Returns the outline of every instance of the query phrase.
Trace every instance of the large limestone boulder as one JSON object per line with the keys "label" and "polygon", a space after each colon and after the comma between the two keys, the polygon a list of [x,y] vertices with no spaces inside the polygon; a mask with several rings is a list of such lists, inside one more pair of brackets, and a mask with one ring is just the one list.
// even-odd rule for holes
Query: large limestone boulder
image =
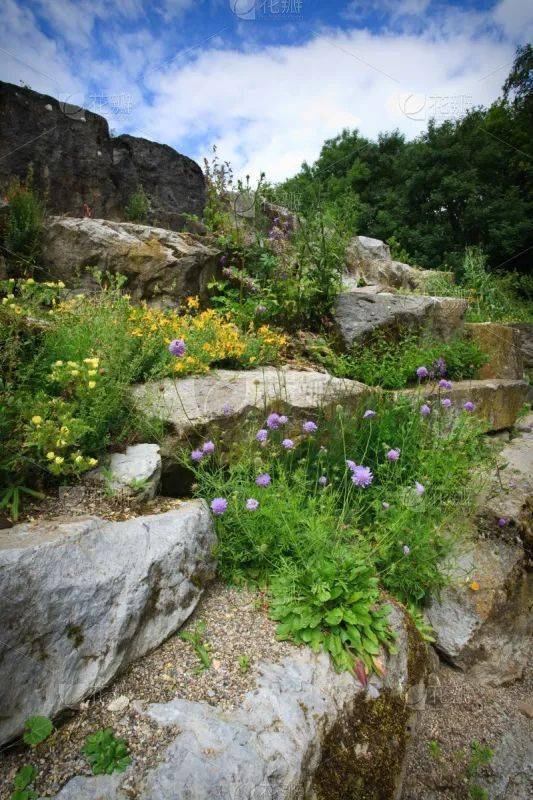
{"label": "large limestone boulder", "polygon": [[204,501],[192,501],[168,513],[134,518],[121,522],[108,522],[97,517],[77,517],[69,520],[20,524],[7,531],[0,531],[0,594],[2,598],[0,678],[3,698],[0,720],[0,742],[5,742],[20,732],[27,717],[36,714],[52,716],[105,686],[121,668],[159,644],[182,624],[192,612],[214,567],[212,552],[216,542],[210,513]]}
{"label": "large limestone boulder", "polygon": [[[178,228],[183,227],[185,214],[202,215],[205,204],[205,183],[201,169],[195,162],[166,145],[127,135],[111,137],[106,118],[83,107],[88,100],[84,95],[55,98],[35,92],[26,87],[0,82],[0,118],[2,122],[0,133],[0,186],[4,187],[15,175],[24,180],[29,163],[33,165],[35,187],[47,196],[47,208],[54,213],[83,216],[85,205],[90,208],[94,217],[123,219],[125,207],[132,193],[142,185],[150,200],[149,222],[165,227]],[[105,106],[112,107],[118,103],[128,103],[128,95],[100,98]]]}
{"label": "large limestone boulder", "polygon": [[489,322],[487,323],[465,323],[465,331],[488,357],[488,362],[478,370],[478,377],[482,379],[489,378],[497,378],[522,379],[524,370],[520,337],[519,331],[510,326]]}
{"label": "large limestone boulder", "polygon": [[359,291],[350,291],[339,294],[333,317],[341,340],[345,348],[351,348],[354,344],[363,343],[376,333],[393,334],[399,331],[428,332],[440,339],[447,341],[462,330],[464,316],[467,309],[467,301],[457,298],[405,295],[386,293],[366,293]]}
{"label": "large limestone boulder", "polygon": [[[398,654],[384,657],[385,677],[373,676],[365,688],[353,674],[335,672],[328,656],[303,647],[279,663],[263,662],[255,688],[246,694],[240,707],[228,712],[212,705],[180,699],[161,704],[151,704],[142,712],[159,726],[179,726],[180,733],[162,755],[162,761],[140,778],[138,793],[140,800],[215,800],[291,800],[295,798],[315,798],[319,800],[343,800],[347,797],[379,797],[385,800],[399,800],[406,743],[424,701],[423,680],[426,668],[427,652],[413,628],[409,633],[402,614],[395,608],[390,619],[397,635]],[[85,800],[94,797],[95,778],[77,778],[67,784],[55,800]],[[122,800],[126,796],[117,785],[107,785],[105,800]],[[140,766],[133,764],[128,781],[134,780]]]}
{"label": "large limestone boulder", "polygon": [[263,369],[244,371],[217,370],[203,376],[186,378],[175,381],[167,379],[156,383],[139,385],[134,388],[134,396],[141,409],[167,422],[178,434],[185,434],[217,422],[225,427],[234,427],[251,411],[264,412],[265,408],[274,407],[298,413],[309,412],[337,402],[356,403],[372,389],[357,381],[335,378],[325,373],[268,367]]}
{"label": "large limestone boulder", "polygon": [[436,646],[448,661],[471,674],[474,679],[490,685],[500,685],[519,679],[530,656],[533,630],[531,610],[533,584],[525,569],[524,549],[518,544],[494,539],[477,540],[467,551],[452,560],[450,565],[451,585],[443,590],[438,598],[434,598],[426,613],[436,635]]}
{"label": "large limestone boulder", "polygon": [[133,497],[138,501],[150,500],[155,496],[161,479],[162,462],[159,445],[147,443],[129,446],[124,453],[112,453],[106,464],[86,474],[83,479],[89,483],[105,484],[110,491],[123,497]]}
{"label": "large limestone boulder", "polygon": [[127,277],[130,290],[138,298],[162,298],[172,302],[185,296],[202,294],[206,285],[216,272],[220,251],[207,241],[189,233],[181,233],[140,224],[88,218],[79,219],[59,217],[52,217],[46,222],[42,250],[42,262],[53,275],[69,284],[76,280],[78,274],[88,267],[97,267],[102,270],[121,274]]}
{"label": "large limestone boulder", "polygon": [[362,267],[365,263],[375,260],[390,262],[391,258],[390,247],[381,240],[365,236],[356,236],[351,239],[348,246],[346,256],[348,266],[355,270]]}

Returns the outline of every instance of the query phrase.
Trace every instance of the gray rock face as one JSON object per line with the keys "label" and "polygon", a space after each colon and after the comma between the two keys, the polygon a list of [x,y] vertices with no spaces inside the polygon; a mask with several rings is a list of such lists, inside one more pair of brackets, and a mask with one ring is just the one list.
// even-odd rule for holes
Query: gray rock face
{"label": "gray rock face", "polygon": [[150,222],[174,228],[183,227],[183,213],[202,215],[205,202],[205,184],[201,169],[195,162],[165,145],[125,135],[114,138],[110,136],[107,121],[102,117],[87,110],[12,84],[0,82],[0,118],[2,122],[0,137],[0,186],[4,186],[14,175],[25,179],[28,165],[32,162],[34,169],[34,184],[42,192],[47,192],[47,206],[53,212],[82,216],[84,203],[92,209],[93,216],[122,219],[130,196],[141,184],[149,196],[152,208]]}
{"label": "gray rock face", "polygon": [[530,800],[533,792],[533,738],[531,734],[531,722],[524,717],[520,719],[505,733],[495,749],[493,758],[490,764],[490,778],[481,781],[482,785],[487,789],[490,800]]}
{"label": "gray rock face", "polygon": [[[368,763],[372,763],[372,773],[379,780],[380,797],[392,800],[400,796],[402,765],[408,726],[412,727],[416,714],[410,709],[411,686],[420,687],[425,668],[423,657],[421,671],[415,677],[408,672],[408,638],[400,612],[393,610],[392,625],[398,633],[398,655],[386,657],[386,678],[372,677],[366,692],[355,677],[347,673],[336,674],[326,654],[317,655],[303,647],[279,663],[263,663],[256,688],[245,696],[239,709],[226,713],[206,704],[177,699],[165,704],[151,704],[144,713],[159,725],[178,725],[182,731],[165,752],[161,763],[146,774],[139,790],[141,800],[285,800],[296,798],[323,798],[342,800],[352,788],[367,789],[365,774]],[[374,728],[364,728],[369,707],[382,698],[388,698]],[[56,800],[73,800],[90,794],[73,795],[70,781]],[[106,798],[123,798],[114,789]],[[85,786],[95,780],[88,777]]]}
{"label": "gray rock face", "polygon": [[441,596],[433,600],[426,613],[436,635],[436,647],[452,663],[471,674],[477,680],[486,684],[497,685],[508,683],[520,678],[529,657],[533,630],[530,612],[532,584],[525,571],[524,551],[519,545],[493,540],[479,540],[452,564],[452,585],[442,591]]}
{"label": "gray rock face", "polygon": [[363,384],[355,381],[335,378],[323,373],[269,367],[251,371],[239,371],[219,370],[203,376],[186,378],[175,381],[167,380],[135,387],[134,394],[138,403],[142,409],[170,423],[178,433],[185,433],[199,426],[205,426],[215,422],[228,426],[237,424],[248,412],[274,406],[298,412],[312,411],[326,405],[338,402],[355,403],[371,390]]}
{"label": "gray rock face", "polygon": [[68,520],[22,524],[0,534],[0,593],[2,597],[0,679],[3,691],[0,719],[0,741],[4,742],[20,732],[25,719],[32,714],[54,715],[107,684],[118,670],[160,643],[186,620],[193,610],[214,567],[212,552],[216,539],[207,505],[202,501],[193,501],[165,514],[133,518],[123,522],[107,522],[96,517],[79,517]]}
{"label": "gray rock face", "polygon": [[455,298],[403,295],[384,293],[373,294],[358,292],[342,292],[338,298],[334,314],[336,325],[342,342],[346,348],[363,342],[375,333],[393,333],[400,330],[404,330],[416,333],[423,331],[430,332],[440,339],[447,341],[462,330],[464,317],[467,307],[467,301]]}
{"label": "gray rock face", "polygon": [[46,222],[42,248],[42,261],[52,274],[70,284],[78,273],[89,265],[128,277],[128,285],[137,298],[161,298],[173,302],[185,296],[202,294],[208,281],[213,277],[217,269],[219,250],[189,233],[181,233],[139,224],[87,218],[80,219],[53,217]]}
{"label": "gray rock face", "polygon": [[153,444],[138,444],[127,448],[125,453],[112,453],[104,472],[101,467],[87,474],[86,479],[89,482],[107,483],[112,491],[123,496],[134,496],[138,501],[152,499],[156,494],[161,477],[162,464],[159,445]]}
{"label": "gray rock face", "polygon": [[349,265],[359,269],[364,263],[372,260],[391,261],[390,247],[382,241],[377,239],[365,236],[356,236],[351,239],[347,251],[347,260]]}
{"label": "gray rock face", "polygon": [[533,323],[529,322],[524,323],[513,323],[511,326],[519,331],[521,343],[522,354],[524,362],[524,366],[529,370],[533,370]]}

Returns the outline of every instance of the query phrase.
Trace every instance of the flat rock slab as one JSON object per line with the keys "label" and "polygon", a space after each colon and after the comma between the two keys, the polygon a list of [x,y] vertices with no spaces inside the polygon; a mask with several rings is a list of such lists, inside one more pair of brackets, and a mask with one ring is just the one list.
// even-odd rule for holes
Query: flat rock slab
{"label": "flat rock slab", "polygon": [[188,295],[200,295],[204,292],[206,285],[216,273],[220,251],[203,239],[188,233],[181,233],[148,225],[89,218],[77,219],[73,218],[53,217],[46,221],[42,246],[42,262],[53,275],[71,284],[78,274],[90,266],[126,276],[130,290],[138,298],[163,298],[173,302]]}
{"label": "flat rock slab", "polygon": [[492,378],[523,379],[524,368],[520,332],[514,328],[506,325],[489,322],[487,323],[465,323],[465,331],[488,357],[488,362],[478,370],[478,378],[483,379]]}
{"label": "flat rock slab", "polygon": [[533,627],[530,611],[532,599],[532,583],[525,571],[525,558],[522,546],[501,541],[487,539],[477,541],[472,547],[451,562],[451,585],[443,590],[438,598],[434,598],[427,610],[427,617],[435,632],[437,649],[454,665],[471,673],[472,677],[486,684],[499,685],[511,682],[520,678],[530,655]]}
{"label": "flat rock slab", "polygon": [[528,385],[525,381],[506,379],[455,381],[451,390],[441,390],[433,382],[416,389],[401,390],[398,394],[406,394],[420,398],[420,402],[427,402],[431,405],[436,405],[445,397],[449,397],[453,404],[451,412],[463,413],[463,406],[466,401],[474,402],[476,415],[482,420],[489,431],[496,431],[513,427],[527,396]]}
{"label": "flat rock slab", "polygon": [[296,412],[311,412],[336,402],[355,403],[372,390],[363,384],[355,381],[335,378],[325,373],[300,371],[289,369],[277,369],[269,367],[262,370],[244,371],[218,370],[202,376],[139,385],[134,388],[134,395],[140,408],[172,425],[175,431],[181,434],[217,422],[227,425],[236,424],[252,410],[264,410],[273,406]]}
{"label": "flat rock slab", "polygon": [[152,499],[156,494],[161,478],[162,463],[159,445],[146,443],[129,446],[124,453],[113,453],[106,465],[88,473],[84,478],[88,483],[105,483],[111,491],[124,497],[129,496],[134,497],[138,501]]}
{"label": "flat rock slab", "polygon": [[[395,608],[390,619],[398,635],[398,654],[384,658],[387,670],[384,678],[372,677],[366,690],[353,674],[335,672],[328,656],[303,647],[279,663],[263,662],[255,689],[245,695],[241,706],[226,713],[208,704],[176,699],[168,703],[150,705],[142,712],[159,726],[178,725],[181,731],[162,756],[162,762],[140,777],[139,800],[289,800],[303,797],[338,800],[374,790],[376,780],[382,800],[395,800],[400,796],[402,769],[408,730],[416,719],[413,698],[420,707],[427,652],[418,640],[408,637],[402,614]],[[94,784],[95,778],[79,778],[67,783],[55,800],[91,800],[94,796],[87,787]],[[410,675],[408,651],[410,646],[420,648],[417,669]],[[109,800],[122,800],[121,788],[113,786],[102,796]],[[127,780],[134,778],[140,766],[133,764]]]}
{"label": "flat rock slab", "polygon": [[350,349],[354,344],[363,343],[374,334],[384,333],[395,334],[401,331],[415,333],[426,332],[446,342],[462,330],[464,317],[468,305],[466,300],[446,297],[434,297],[418,295],[406,295],[386,293],[367,293],[350,291],[341,293],[338,297],[334,313],[334,318],[341,341],[345,348]]}
{"label": "flat rock slab", "polygon": [[197,604],[205,583],[214,571],[213,548],[217,542],[210,513],[204,501],[191,501],[168,513],[132,518],[122,522],[107,522],[97,517],[76,517],[69,520],[21,524],[0,533],[0,593],[2,597],[0,679],[3,691],[0,719],[0,742],[4,742],[21,732],[26,717],[36,714],[52,716],[105,686],[121,668],[159,644],[184,623]]}

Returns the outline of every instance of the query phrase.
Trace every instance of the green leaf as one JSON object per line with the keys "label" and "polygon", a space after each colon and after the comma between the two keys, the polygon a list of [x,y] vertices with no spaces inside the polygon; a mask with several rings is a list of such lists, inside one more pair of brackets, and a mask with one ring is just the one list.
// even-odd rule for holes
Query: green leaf
{"label": "green leaf", "polygon": [[25,789],[34,781],[37,774],[37,770],[35,766],[30,764],[26,764],[21,767],[13,779],[13,785],[15,789],[20,790]]}
{"label": "green leaf", "polygon": [[377,655],[381,652],[379,646],[369,639],[363,635],[362,640],[362,645],[365,651],[372,655]]}
{"label": "green leaf", "polygon": [[325,616],[325,620],[328,625],[338,625],[342,621],[343,617],[343,609],[338,607],[330,610]]}
{"label": "green leaf", "polygon": [[53,732],[53,725],[51,721],[48,717],[40,716],[31,716],[26,720],[25,725],[26,730],[23,736],[23,739],[25,743],[31,746],[36,746],[45,740]]}

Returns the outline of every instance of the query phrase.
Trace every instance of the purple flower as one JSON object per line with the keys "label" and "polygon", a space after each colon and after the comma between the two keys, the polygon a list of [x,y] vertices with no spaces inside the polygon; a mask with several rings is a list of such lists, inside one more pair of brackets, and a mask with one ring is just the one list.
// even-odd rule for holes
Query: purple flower
{"label": "purple flower", "polygon": [[209,440],[203,444],[202,450],[204,454],[208,455],[212,454],[215,450],[215,444],[211,441]]}
{"label": "purple flower", "polygon": [[471,401],[468,401],[464,403],[463,407],[465,411],[469,412],[473,412],[475,408],[475,404]]}
{"label": "purple flower", "polygon": [[405,555],[409,555],[410,551],[410,549],[408,545],[404,545],[402,549],[403,549],[404,556]]}
{"label": "purple flower", "polygon": [[271,413],[267,419],[267,427],[272,430],[278,429],[282,423],[280,415],[276,413]]}
{"label": "purple flower", "polygon": [[452,382],[448,380],[444,379],[441,379],[438,384],[440,388],[448,390],[452,390]]}
{"label": "purple flower", "polygon": [[420,412],[422,416],[427,416],[431,413],[431,409],[429,405],[425,404],[423,404],[420,409]]}
{"label": "purple flower", "polygon": [[498,525],[500,528],[504,528],[507,524],[508,520],[504,518],[500,518],[498,521]]}
{"label": "purple flower", "polygon": [[365,411],[363,415],[363,419],[368,419],[372,418],[376,416],[376,412],[373,410],[369,409]]}
{"label": "purple flower", "polygon": [[255,437],[257,441],[262,443],[266,441],[268,436],[268,431],[265,429],[261,429],[257,432],[256,437]]}
{"label": "purple flower", "polygon": [[396,461],[399,459],[401,451],[400,449],[392,449],[387,452],[386,456],[388,460],[392,461]]}
{"label": "purple flower", "polygon": [[280,415],[279,418],[279,422],[282,426],[288,423],[288,417],[284,415]]}
{"label": "purple flower", "polygon": [[203,451],[199,449],[196,449],[192,451],[190,455],[191,459],[195,462],[200,462],[202,459],[204,455]]}
{"label": "purple flower", "polygon": [[260,315],[261,315],[267,312],[267,310],[266,306],[262,305],[258,305],[255,310],[255,314]]}
{"label": "purple flower", "polygon": [[433,365],[434,367],[439,373],[442,376],[446,374],[446,364],[445,360],[441,357],[435,361]]}
{"label": "purple flower", "polygon": [[271,476],[267,473],[263,473],[258,476],[255,481],[256,485],[264,488],[270,485],[271,481]]}
{"label": "purple flower", "polygon": [[447,408],[451,407],[452,403],[451,399],[449,398],[445,398],[441,401],[441,405],[445,408]]}
{"label": "purple flower", "polygon": [[390,504],[388,502],[384,501],[383,503],[382,501],[382,508],[386,510],[390,508]]}
{"label": "purple flower", "polygon": [[211,502],[211,506],[212,512],[216,515],[222,515],[227,509],[227,500],[223,498],[216,498]]}
{"label": "purple flower", "polygon": [[423,495],[425,491],[425,487],[420,483],[416,481],[415,483],[415,487],[416,491],[419,495]]}
{"label": "purple flower", "polygon": [[288,450],[293,449],[294,447],[294,441],[289,438],[285,438],[281,443],[284,448]]}
{"label": "purple flower", "polygon": [[220,265],[224,266],[227,262],[227,257],[226,255],[222,255],[219,262],[220,264]]}
{"label": "purple flower", "polygon": [[246,502],[246,509],[250,511],[256,511],[259,506],[259,501],[253,498],[249,498]]}
{"label": "purple flower", "polygon": [[328,482],[327,476],[323,475],[318,479],[318,484],[322,486],[326,486]]}
{"label": "purple flower", "polygon": [[181,357],[185,354],[186,350],[186,345],[184,339],[176,339],[171,341],[168,347],[168,349],[171,355],[177,357]]}
{"label": "purple flower", "polygon": [[304,433],[310,434],[316,432],[318,429],[317,425],[312,421],[305,421],[302,426]]}
{"label": "purple flower", "polygon": [[424,366],[419,366],[421,367],[417,368],[416,373],[419,379],[423,379],[428,377],[429,373],[428,369]]}
{"label": "purple flower", "polygon": [[360,487],[365,488],[371,484],[373,480],[373,476],[372,472],[369,467],[360,466],[356,466],[352,476],[352,480],[354,484]]}
{"label": "purple flower", "polygon": [[346,463],[347,468],[351,471],[354,472],[357,468],[357,467],[356,463],[352,460],[347,460]]}
{"label": "purple flower", "polygon": [[229,404],[225,403],[222,408],[222,412],[224,416],[228,416],[232,414],[233,412],[233,407]]}

